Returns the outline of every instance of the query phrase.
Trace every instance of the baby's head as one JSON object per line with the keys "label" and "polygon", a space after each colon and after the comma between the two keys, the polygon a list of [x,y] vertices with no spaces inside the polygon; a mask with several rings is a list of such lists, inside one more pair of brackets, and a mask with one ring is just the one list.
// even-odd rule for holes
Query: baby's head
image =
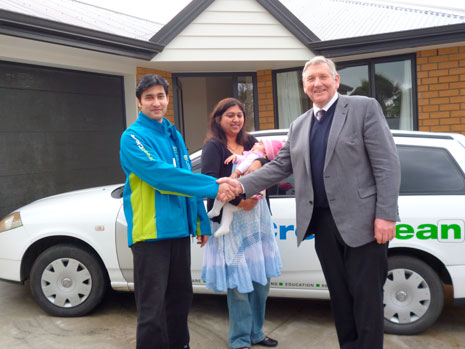
{"label": "baby's head", "polygon": [[269,139],[265,139],[261,141],[260,141],[263,145],[264,149],[264,153],[267,159],[269,160],[273,160],[277,155],[279,151],[282,147],[285,141],[283,140]]}
{"label": "baby's head", "polygon": [[263,153],[264,155],[265,153],[265,148],[263,143],[261,142],[263,141],[258,141],[260,142],[257,142],[253,145],[252,150],[255,151],[259,151]]}

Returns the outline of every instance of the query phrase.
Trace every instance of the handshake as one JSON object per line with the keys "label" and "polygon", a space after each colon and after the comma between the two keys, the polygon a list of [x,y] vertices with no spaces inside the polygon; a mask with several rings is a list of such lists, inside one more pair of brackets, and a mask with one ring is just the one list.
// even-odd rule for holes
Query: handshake
{"label": "handshake", "polygon": [[243,188],[238,180],[227,177],[224,177],[217,180],[217,182],[219,185],[218,193],[216,199],[221,201],[226,202],[230,201],[243,192]]}

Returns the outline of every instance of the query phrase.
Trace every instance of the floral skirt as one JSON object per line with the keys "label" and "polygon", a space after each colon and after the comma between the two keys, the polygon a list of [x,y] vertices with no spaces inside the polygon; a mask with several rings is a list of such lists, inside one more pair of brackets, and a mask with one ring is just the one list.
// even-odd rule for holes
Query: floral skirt
{"label": "floral skirt", "polygon": [[[253,291],[252,281],[263,285],[267,284],[269,278],[279,276],[282,265],[278,247],[275,238],[271,216],[266,200],[259,200],[258,204],[251,210],[247,211],[243,210],[235,212],[229,233],[218,238],[211,236],[205,247],[202,271],[202,278],[206,283],[206,287],[217,292],[222,292],[231,289],[237,288],[240,293],[248,293]],[[219,224],[211,222],[212,234],[219,228]]]}

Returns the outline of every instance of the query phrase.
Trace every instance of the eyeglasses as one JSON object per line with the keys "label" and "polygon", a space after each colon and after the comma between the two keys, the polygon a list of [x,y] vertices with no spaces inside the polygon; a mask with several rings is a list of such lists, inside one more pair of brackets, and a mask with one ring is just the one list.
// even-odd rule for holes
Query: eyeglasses
{"label": "eyeglasses", "polygon": [[239,118],[243,118],[244,116],[245,115],[241,112],[236,113],[232,112],[228,112],[223,115],[229,118],[234,118],[232,117],[237,116]]}

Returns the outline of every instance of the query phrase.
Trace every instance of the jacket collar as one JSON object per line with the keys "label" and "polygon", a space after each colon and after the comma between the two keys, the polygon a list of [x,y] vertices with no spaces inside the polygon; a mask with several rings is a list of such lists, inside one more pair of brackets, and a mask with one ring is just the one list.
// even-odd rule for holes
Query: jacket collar
{"label": "jacket collar", "polygon": [[168,135],[172,134],[172,130],[174,127],[167,118],[163,118],[161,123],[157,121],[151,119],[144,114],[140,111],[138,117],[137,122],[141,123],[142,125],[151,129],[159,133]]}

